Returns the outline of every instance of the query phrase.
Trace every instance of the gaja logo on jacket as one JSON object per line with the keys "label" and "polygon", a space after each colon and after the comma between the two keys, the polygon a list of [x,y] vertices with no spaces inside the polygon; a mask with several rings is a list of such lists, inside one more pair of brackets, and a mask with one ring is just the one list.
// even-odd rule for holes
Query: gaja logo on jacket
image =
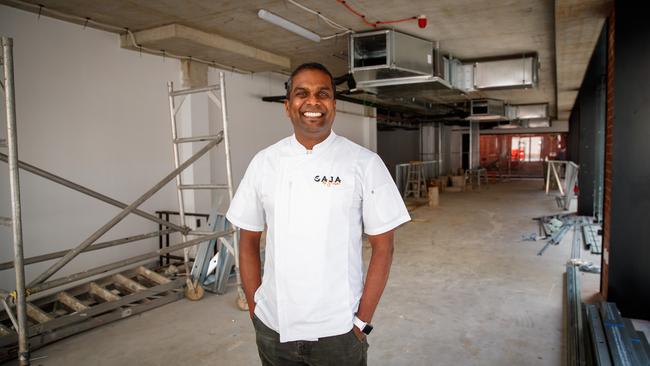
{"label": "gaja logo on jacket", "polygon": [[335,185],[339,185],[342,183],[341,179],[337,176],[338,177],[328,176],[321,176],[317,175],[313,178],[315,182],[319,182],[329,187],[330,186]]}

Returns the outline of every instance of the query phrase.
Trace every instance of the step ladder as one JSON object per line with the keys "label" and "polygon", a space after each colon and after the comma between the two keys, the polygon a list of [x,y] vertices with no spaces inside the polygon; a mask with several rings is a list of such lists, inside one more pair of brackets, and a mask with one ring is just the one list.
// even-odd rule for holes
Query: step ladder
{"label": "step ladder", "polygon": [[[232,172],[230,154],[230,145],[228,129],[225,88],[225,73],[219,72],[219,84],[197,88],[174,90],[172,82],[168,84],[169,105],[172,131],[172,141],[175,167],[180,166],[180,152],[179,145],[215,140],[223,141],[225,149],[226,177],[226,184],[185,184],[180,173],[176,178],[176,184],[180,222],[182,226],[188,226],[188,222],[185,214],[186,210],[183,192],[190,190],[227,190],[230,202],[233,196]],[[205,136],[178,137],[177,115],[186,97],[204,93],[214,105],[221,111],[222,131]],[[183,254],[183,264],[187,274],[186,283],[187,287],[185,293],[186,297],[192,300],[197,300],[203,297],[204,292],[201,282],[200,271],[190,271],[189,249],[185,248]],[[238,305],[245,297],[241,285],[239,273],[238,252],[238,234],[234,232],[231,246],[222,245],[230,254],[234,258],[239,298]],[[215,231],[206,232],[190,231],[189,234],[182,234],[182,241],[188,241],[187,235],[200,235],[211,234]],[[216,226],[212,225],[211,229],[216,230]],[[176,106],[176,98],[180,100]],[[200,247],[205,248],[205,244]]]}
{"label": "step ladder", "polygon": [[426,187],[424,169],[423,165],[418,161],[410,161],[407,170],[407,178],[403,198],[407,199],[410,195],[417,199],[421,198],[423,192],[426,192]]}
{"label": "step ladder", "polygon": [[[158,272],[144,266],[139,267],[104,277],[33,300],[28,298],[26,303],[27,323],[26,331],[31,351],[61,339],[114,321],[132,316],[177,300],[183,297],[184,278],[179,276],[177,267],[170,266]],[[14,308],[10,311],[0,311],[0,364],[16,356],[18,338],[16,321],[12,314]]]}

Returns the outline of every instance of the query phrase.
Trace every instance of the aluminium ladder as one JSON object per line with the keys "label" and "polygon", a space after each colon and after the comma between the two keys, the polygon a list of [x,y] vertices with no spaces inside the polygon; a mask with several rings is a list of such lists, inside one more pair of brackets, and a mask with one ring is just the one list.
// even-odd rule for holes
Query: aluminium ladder
{"label": "aluminium ladder", "polygon": [[[172,82],[168,83],[168,89],[174,159],[175,166],[179,167],[180,161],[179,144],[216,140],[224,142],[227,180],[226,184],[185,184],[180,174],[176,176],[176,184],[179,207],[179,214],[181,225],[187,225],[185,203],[182,191],[191,190],[227,190],[229,201],[233,199],[233,190],[227,115],[225,89],[225,73],[219,72],[219,84],[204,87],[174,90]],[[186,96],[206,93],[210,101],[221,111],[222,131],[212,135],[188,137],[178,137],[177,121],[176,116],[182,106]],[[189,251],[186,247],[183,253],[187,287],[185,295],[190,299],[197,300],[203,296],[203,289],[197,276],[193,276],[189,266]],[[239,273],[238,248],[238,235],[235,231],[232,246],[224,246],[221,250],[228,250],[235,259],[235,267],[239,299],[238,303],[240,308],[245,309],[245,297],[242,289]],[[208,232],[190,231],[188,235],[198,235],[209,234]],[[175,98],[180,97],[179,105],[175,105]],[[183,241],[187,241],[187,235],[182,233]]]}
{"label": "aluminium ladder", "polygon": [[422,163],[418,161],[411,161],[407,168],[407,178],[403,198],[407,198],[411,195],[417,199],[421,198],[422,193],[426,191],[426,185],[425,176]]}

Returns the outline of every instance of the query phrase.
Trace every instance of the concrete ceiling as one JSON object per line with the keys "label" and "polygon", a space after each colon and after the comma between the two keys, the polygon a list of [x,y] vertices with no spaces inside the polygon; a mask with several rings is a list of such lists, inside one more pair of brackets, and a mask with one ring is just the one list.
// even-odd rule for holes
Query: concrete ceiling
{"label": "concrete ceiling", "polygon": [[596,43],[611,7],[612,1],[604,0],[557,0],[555,4],[556,30],[557,78],[558,119],[567,120],[570,115]]}
{"label": "concrete ceiling", "polygon": [[[369,21],[398,19],[425,14],[428,19],[427,27],[420,30],[415,22],[395,24],[395,29],[440,43],[441,50],[463,60],[537,53],[540,61],[539,84],[537,88],[475,92],[460,98],[487,97],[500,99],[513,104],[549,102],[551,114],[565,121],[571,108],[605,17],[608,1],[598,0],[500,0],[483,1],[467,0],[413,0],[409,1],[387,0],[349,0],[349,4],[364,14]],[[5,4],[38,13],[38,3],[48,9],[129,29],[135,32],[147,30],[151,47],[158,49],[175,49],[194,57],[203,56],[220,64],[253,71],[271,70],[289,72],[288,60],[293,67],[305,61],[319,61],[329,67],[336,76],[347,72],[347,37],[341,37],[315,43],[257,18],[257,11],[262,8],[275,13],[323,36],[332,34],[336,31],[313,15],[284,0],[162,0],[158,1],[118,0],[30,0],[0,0]],[[335,0],[296,0],[300,3],[357,32],[372,30]],[[151,30],[173,24],[188,27],[199,33],[202,37],[178,36],[178,27],[161,28],[168,32],[173,28],[177,33],[156,39]],[[225,39],[240,52],[235,57],[221,54],[211,46]],[[256,54],[262,54],[266,57],[261,63]]]}

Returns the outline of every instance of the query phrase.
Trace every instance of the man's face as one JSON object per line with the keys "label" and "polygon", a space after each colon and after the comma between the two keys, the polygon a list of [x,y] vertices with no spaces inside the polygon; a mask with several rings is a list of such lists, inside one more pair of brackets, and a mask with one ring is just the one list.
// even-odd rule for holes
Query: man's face
{"label": "man's face", "polygon": [[291,119],[295,133],[297,137],[311,140],[322,141],[329,135],[335,116],[335,103],[334,92],[330,78],[327,74],[319,70],[306,69],[295,75],[292,82],[292,88],[289,94],[289,99],[285,101],[285,107],[287,115]]}

